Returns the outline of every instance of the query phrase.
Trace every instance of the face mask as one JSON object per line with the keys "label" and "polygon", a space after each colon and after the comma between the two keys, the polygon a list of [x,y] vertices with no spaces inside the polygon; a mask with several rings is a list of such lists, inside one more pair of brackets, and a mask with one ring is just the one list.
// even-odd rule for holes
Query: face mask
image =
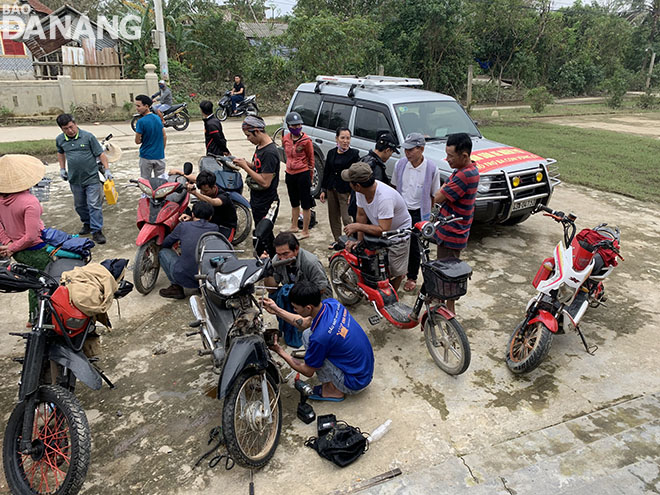
{"label": "face mask", "polygon": [[302,128],[295,128],[289,127],[288,129],[289,131],[292,135],[297,137],[300,136],[302,132]]}
{"label": "face mask", "polygon": [[345,152],[349,149],[350,145],[349,145],[345,147],[341,144],[337,143],[337,147],[341,152]]}

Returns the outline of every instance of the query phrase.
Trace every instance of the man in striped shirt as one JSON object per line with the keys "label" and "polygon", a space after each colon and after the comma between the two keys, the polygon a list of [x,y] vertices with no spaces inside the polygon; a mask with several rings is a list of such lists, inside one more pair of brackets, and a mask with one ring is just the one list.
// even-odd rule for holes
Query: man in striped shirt
{"label": "man in striped shirt", "polygon": [[[474,217],[475,201],[479,180],[479,172],[475,163],[471,161],[472,142],[470,136],[464,132],[448,135],[446,146],[446,159],[450,166],[455,170],[444,185],[435,194],[434,201],[441,204],[440,215],[445,216],[454,215],[463,219],[440,227],[436,230],[437,252],[438,259],[452,257],[460,258],[461,251],[466,247],[471,225]],[[451,300],[446,302],[449,310],[455,313],[455,302]]]}

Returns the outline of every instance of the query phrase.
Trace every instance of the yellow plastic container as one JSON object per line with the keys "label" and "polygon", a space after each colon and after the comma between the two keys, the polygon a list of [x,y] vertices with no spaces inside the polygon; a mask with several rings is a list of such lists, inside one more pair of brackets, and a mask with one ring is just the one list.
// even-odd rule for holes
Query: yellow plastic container
{"label": "yellow plastic container", "polygon": [[109,179],[105,181],[103,185],[104,194],[108,205],[113,205],[117,203],[118,198],[118,194],[115,185],[114,180]]}

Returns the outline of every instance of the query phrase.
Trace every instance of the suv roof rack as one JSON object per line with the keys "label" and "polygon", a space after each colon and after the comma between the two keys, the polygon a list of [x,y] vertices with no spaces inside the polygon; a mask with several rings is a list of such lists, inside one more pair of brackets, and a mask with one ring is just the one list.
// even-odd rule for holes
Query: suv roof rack
{"label": "suv roof rack", "polygon": [[316,77],[316,86],[314,91],[318,93],[322,84],[350,85],[348,96],[352,98],[354,95],[354,89],[359,86],[364,88],[368,86],[373,87],[402,86],[423,86],[423,81],[418,78],[409,78],[386,76],[372,75],[368,75],[364,77],[348,76],[334,76],[320,75]]}

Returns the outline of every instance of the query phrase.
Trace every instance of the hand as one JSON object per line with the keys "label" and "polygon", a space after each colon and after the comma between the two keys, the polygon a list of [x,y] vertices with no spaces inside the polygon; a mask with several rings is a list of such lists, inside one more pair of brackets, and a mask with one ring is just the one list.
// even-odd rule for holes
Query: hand
{"label": "hand", "polygon": [[192,220],[192,217],[189,215],[185,214],[181,214],[179,218],[180,223],[181,222],[184,222]]}
{"label": "hand", "polygon": [[275,315],[276,315],[277,309],[279,309],[276,303],[271,299],[267,297],[263,297],[261,301],[264,309],[269,313]]}
{"label": "hand", "polygon": [[271,350],[275,352],[279,355],[281,355],[283,351],[282,347],[279,345],[277,333],[273,337],[273,344],[268,348]]}
{"label": "hand", "polygon": [[438,190],[434,196],[433,201],[434,204],[438,203],[442,203],[444,200],[444,196],[442,193],[442,189]]}
{"label": "hand", "polygon": [[344,227],[344,231],[348,236],[358,233],[360,230],[360,225],[362,224],[356,223],[352,223]]}
{"label": "hand", "polygon": [[322,191],[319,197],[319,201],[320,199],[321,203],[325,203],[326,199],[326,193]]}
{"label": "hand", "polygon": [[109,168],[106,168],[104,172],[104,177],[105,175],[106,180],[112,180],[113,178],[113,176]]}
{"label": "hand", "polygon": [[358,243],[356,241],[350,240],[345,243],[345,250],[350,252],[350,250],[351,252]]}
{"label": "hand", "polygon": [[66,169],[60,169],[60,176],[64,181],[68,181],[68,173]]}
{"label": "hand", "polygon": [[196,185],[194,184],[187,184],[186,187],[189,192],[194,193],[196,190]]}
{"label": "hand", "polygon": [[182,171],[178,169],[170,169],[168,173],[170,175],[184,175],[183,171]]}
{"label": "hand", "polygon": [[0,257],[3,257],[8,258],[12,256],[13,252],[10,248],[8,243],[8,245],[0,246]]}
{"label": "hand", "polygon": [[246,160],[242,158],[234,158],[233,163],[240,167],[241,168],[245,169],[249,168],[249,166]]}

